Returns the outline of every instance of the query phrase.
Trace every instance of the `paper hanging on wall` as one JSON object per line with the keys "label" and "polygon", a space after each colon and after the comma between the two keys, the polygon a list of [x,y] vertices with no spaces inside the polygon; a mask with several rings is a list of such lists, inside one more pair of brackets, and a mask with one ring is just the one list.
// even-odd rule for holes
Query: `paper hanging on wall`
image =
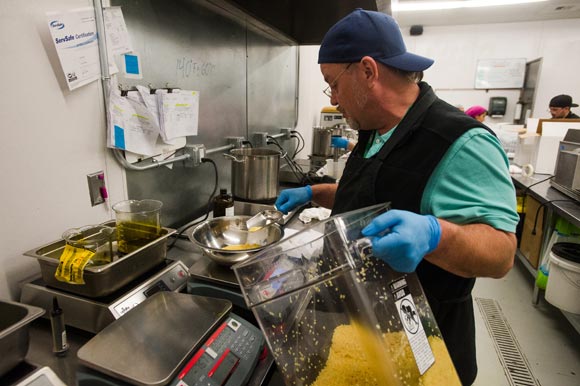
{"label": "paper hanging on wall", "polygon": [[[155,123],[161,132],[160,125],[159,116],[158,95],[169,93],[168,89],[157,89],[154,94],[151,94],[151,90],[145,86],[137,85],[136,87],[142,99],[150,114],[153,116]],[[186,137],[180,137],[172,139],[163,140],[163,136],[160,136],[158,140],[157,147],[161,149],[160,153],[171,151],[186,145]],[[173,89],[172,92],[178,92],[180,89]],[[164,144],[168,145],[170,146],[164,146]]]}
{"label": "paper hanging on wall", "polygon": [[142,101],[136,100],[141,97],[135,92],[129,97],[123,97],[119,90],[112,89],[109,100],[108,133],[108,137],[107,146],[148,156],[152,156],[157,155],[156,143],[159,136],[159,129],[151,115]]}
{"label": "paper hanging on wall", "polygon": [[159,117],[160,123],[161,135],[165,141],[192,135],[197,135],[198,131],[199,92],[188,90],[175,90],[174,92],[158,94]]}
{"label": "paper hanging on wall", "polygon": [[116,6],[114,7],[108,7],[103,9],[103,13],[107,45],[109,54],[117,55],[127,53],[133,51],[130,39],[123,15],[121,7]]}
{"label": "paper hanging on wall", "polygon": [[69,90],[73,90],[96,80],[101,76],[100,63],[94,9],[91,7],[85,7],[64,12],[49,12],[46,14],[49,28]]}

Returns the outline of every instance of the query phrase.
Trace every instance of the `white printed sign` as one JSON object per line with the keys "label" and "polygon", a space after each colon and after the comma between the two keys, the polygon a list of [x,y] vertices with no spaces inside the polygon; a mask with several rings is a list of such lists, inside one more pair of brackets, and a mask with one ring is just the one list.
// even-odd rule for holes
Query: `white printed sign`
{"label": "white printed sign", "polygon": [[431,366],[435,360],[433,353],[430,346],[413,299],[404,277],[390,284],[390,286],[395,300],[395,304],[399,314],[406,335],[408,339],[420,373],[422,376]]}

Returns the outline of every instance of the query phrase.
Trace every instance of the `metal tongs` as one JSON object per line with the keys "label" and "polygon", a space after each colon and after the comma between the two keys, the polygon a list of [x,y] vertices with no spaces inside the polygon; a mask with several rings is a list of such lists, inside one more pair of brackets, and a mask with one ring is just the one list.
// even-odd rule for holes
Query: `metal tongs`
{"label": "metal tongs", "polygon": [[251,232],[256,231],[275,223],[281,224],[283,217],[283,213],[277,210],[263,210],[250,218],[245,222],[246,230]]}

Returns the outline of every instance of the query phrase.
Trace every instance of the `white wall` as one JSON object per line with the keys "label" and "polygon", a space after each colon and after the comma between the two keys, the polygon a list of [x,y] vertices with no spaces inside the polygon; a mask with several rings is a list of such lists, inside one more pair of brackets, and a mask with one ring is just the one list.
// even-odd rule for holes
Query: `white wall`
{"label": "white wall", "polygon": [[[463,26],[425,27],[422,36],[410,36],[407,28],[404,32],[404,38],[408,51],[435,59],[435,64],[425,72],[425,80],[434,88],[439,97],[454,105],[461,104],[466,108],[476,104],[488,107],[490,96],[507,96],[508,101],[506,116],[502,118],[487,118],[486,122],[492,126],[496,123],[513,120],[515,107],[519,94],[519,90],[474,90],[477,59],[526,58],[528,62],[543,57],[539,83],[536,92],[535,108],[532,115],[536,117],[549,117],[547,110],[549,99],[558,94],[570,94],[575,101],[580,101],[580,19],[575,19],[537,22],[475,25]],[[329,105],[329,99],[320,92],[326,86],[321,75],[317,61],[318,46],[301,47],[300,84],[300,116],[298,129],[309,142],[305,148],[311,150],[311,126],[319,123],[320,111],[323,106]],[[576,108],[576,113],[580,113],[580,108]]]}
{"label": "white wall", "polygon": [[0,142],[0,174],[2,178],[1,194],[3,206],[1,229],[0,276],[0,298],[19,298],[19,282],[39,272],[38,263],[34,258],[23,256],[23,252],[60,238],[61,233],[69,228],[102,222],[112,218],[110,211],[103,205],[91,207],[86,175],[103,169],[111,203],[125,199],[124,174],[105,147],[105,121],[101,83],[94,82],[70,93],[63,81],[63,75],[48,31],[45,12],[93,5],[91,0],[1,0],[0,5],[0,46],[2,51],[0,63],[1,84],[3,91],[0,97],[0,120],[4,137]]}

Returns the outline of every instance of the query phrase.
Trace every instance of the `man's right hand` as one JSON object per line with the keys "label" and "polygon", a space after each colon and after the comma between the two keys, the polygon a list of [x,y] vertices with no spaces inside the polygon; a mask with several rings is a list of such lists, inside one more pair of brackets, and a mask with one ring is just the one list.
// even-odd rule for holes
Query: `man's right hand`
{"label": "man's right hand", "polygon": [[300,188],[287,189],[282,191],[279,196],[275,203],[276,208],[283,213],[286,214],[290,211],[300,206],[309,202],[312,198],[312,188],[308,185]]}

